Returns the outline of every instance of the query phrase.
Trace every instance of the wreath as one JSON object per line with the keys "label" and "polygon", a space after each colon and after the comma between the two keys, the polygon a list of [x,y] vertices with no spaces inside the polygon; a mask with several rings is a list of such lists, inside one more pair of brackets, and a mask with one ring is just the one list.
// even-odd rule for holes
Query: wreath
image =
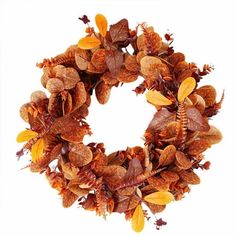
{"label": "wreath", "polygon": [[[200,179],[195,172],[196,169],[208,170],[211,162],[204,160],[203,152],[222,139],[222,135],[217,128],[209,124],[209,119],[218,113],[223,100],[224,93],[218,103],[216,99],[216,89],[210,85],[198,86],[199,82],[212,71],[213,67],[205,64],[201,70],[196,64],[186,62],[185,55],[180,52],[175,52],[172,46],[173,34],[166,33],[163,39],[146,23],[138,24],[135,29],[131,30],[127,19],[123,19],[109,27],[105,16],[97,13],[95,20],[98,32],[90,25],[90,21],[86,15],[80,18],[86,25],[86,36],[80,39],[77,45],[72,45],[63,53],[36,65],[44,71],[40,81],[50,94],[49,98],[42,90],[33,92],[29,102],[20,107],[20,117],[29,124],[29,128],[19,133],[17,137],[17,142],[25,142],[23,148],[17,152],[18,158],[30,150],[32,157],[28,166],[32,172],[44,173],[52,188],[56,189],[62,197],[62,203],[64,207],[69,207],[77,201],[85,210],[96,211],[96,215],[103,216],[116,212],[125,214],[126,220],[130,220],[133,230],[138,232],[143,229],[145,220],[151,212],[154,216],[163,211],[169,202],[181,200],[190,190],[190,185],[200,184]],[[83,143],[84,136],[93,134],[86,120],[93,92],[100,104],[107,104],[112,88],[135,81],[140,75],[144,81],[133,90],[137,95],[145,93],[147,104],[155,106],[156,112],[144,133],[144,146],[129,147],[125,150],[119,150],[107,155],[103,143]],[[154,218],[157,229],[167,223],[161,219]]]}

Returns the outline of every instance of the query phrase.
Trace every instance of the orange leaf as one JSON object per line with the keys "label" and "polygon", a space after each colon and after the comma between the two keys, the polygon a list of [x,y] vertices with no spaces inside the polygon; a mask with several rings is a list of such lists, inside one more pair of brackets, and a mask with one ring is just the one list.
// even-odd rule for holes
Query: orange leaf
{"label": "orange leaf", "polygon": [[159,192],[155,192],[144,197],[144,200],[150,203],[151,203],[159,205],[165,205],[169,203],[174,200],[174,198],[173,194],[167,191],[161,191]]}
{"label": "orange leaf", "polygon": [[179,102],[183,102],[185,98],[189,96],[192,92],[196,86],[196,81],[193,77],[189,77],[185,79],[181,84],[178,91],[178,100]]}
{"label": "orange leaf", "polygon": [[41,137],[41,139],[38,139],[36,143],[33,146],[32,144],[31,152],[32,158],[32,162],[36,162],[38,160],[42,157],[45,145],[44,141]]}
{"label": "orange leaf", "polygon": [[136,232],[141,232],[143,230],[144,226],[144,215],[141,205],[139,204],[136,208],[133,214],[131,221],[132,229]]}
{"label": "orange leaf", "polygon": [[172,103],[172,101],[167,98],[158,91],[154,91],[150,90],[146,93],[146,97],[147,101],[155,106],[160,106],[171,105]]}
{"label": "orange leaf", "polygon": [[37,132],[30,130],[23,130],[25,131],[21,131],[17,136],[16,141],[20,143],[23,142],[29,141],[30,139],[35,138],[38,134]]}
{"label": "orange leaf", "polygon": [[108,23],[106,18],[105,16],[101,14],[97,14],[95,17],[95,21],[99,31],[102,36],[105,37],[107,32]]}
{"label": "orange leaf", "polygon": [[87,37],[81,38],[78,43],[78,47],[82,49],[89,50],[87,49],[92,49],[97,47],[101,44],[100,40],[95,37],[91,36],[89,36]]}

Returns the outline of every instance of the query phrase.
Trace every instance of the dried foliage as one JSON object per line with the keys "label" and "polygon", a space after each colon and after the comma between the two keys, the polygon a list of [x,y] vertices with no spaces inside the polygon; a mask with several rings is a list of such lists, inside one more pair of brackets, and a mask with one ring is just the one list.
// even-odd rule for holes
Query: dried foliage
{"label": "dried foliage", "polygon": [[[109,27],[106,17],[98,13],[95,18],[98,33],[89,25],[90,21],[86,15],[80,18],[87,27],[85,37],[81,38],[77,45],[72,45],[63,53],[51,59],[46,59],[36,65],[44,70],[40,81],[50,94],[49,99],[43,91],[36,91],[32,93],[31,100],[20,107],[20,117],[29,124],[29,128],[19,133],[17,137],[17,142],[25,142],[23,147],[17,154],[18,158],[30,150],[32,156],[29,167],[32,172],[45,173],[50,185],[60,193],[64,207],[69,207],[77,201],[86,210],[95,211],[97,215],[105,216],[114,212],[124,213],[126,219],[131,220],[133,231],[140,232],[144,228],[145,216],[148,220],[147,212],[142,208],[145,204],[153,214],[161,213],[170,202],[182,199],[185,193],[190,192],[190,185],[200,184],[200,177],[195,173],[195,169],[209,169],[210,165],[209,161],[202,164],[203,157],[202,153],[213,145],[221,141],[222,135],[216,127],[209,125],[209,118],[216,114],[221,107],[224,95],[220,101],[216,102],[216,89],[210,85],[199,87],[199,83],[203,77],[211,72],[212,67],[204,65],[202,70],[197,67],[195,63],[188,63],[183,53],[175,52],[171,45],[173,38],[171,34],[166,34],[163,40],[153,28],[144,23],[138,25],[136,29],[131,30],[127,19],[123,19]],[[112,88],[126,83],[130,83],[136,80],[139,76],[143,77],[143,81],[134,91],[138,94],[146,93],[147,105],[153,105],[156,112],[144,133],[144,147],[136,146],[106,154],[103,143],[83,143],[84,137],[92,134],[89,126],[86,122],[92,94],[95,93],[97,99],[100,104],[107,104]],[[160,218],[154,223],[157,229],[167,223]],[[132,47],[134,52],[130,53],[125,48]],[[51,161],[57,166],[52,169]]]}

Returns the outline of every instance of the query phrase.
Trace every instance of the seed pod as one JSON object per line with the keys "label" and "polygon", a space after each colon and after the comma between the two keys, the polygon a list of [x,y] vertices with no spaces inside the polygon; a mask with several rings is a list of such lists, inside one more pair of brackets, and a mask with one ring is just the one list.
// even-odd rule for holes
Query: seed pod
{"label": "seed pod", "polygon": [[93,155],[91,150],[86,145],[80,144],[70,144],[69,149],[69,159],[73,165],[77,167],[81,167],[86,165],[92,161]]}
{"label": "seed pod", "polygon": [[108,102],[110,96],[111,90],[111,86],[108,85],[103,82],[102,82],[96,86],[95,91],[96,97],[98,101],[100,104],[104,104]]}
{"label": "seed pod", "polygon": [[63,83],[60,79],[54,78],[50,78],[52,79],[49,79],[46,86],[47,90],[51,93],[58,93],[64,90],[64,88],[65,88]]}

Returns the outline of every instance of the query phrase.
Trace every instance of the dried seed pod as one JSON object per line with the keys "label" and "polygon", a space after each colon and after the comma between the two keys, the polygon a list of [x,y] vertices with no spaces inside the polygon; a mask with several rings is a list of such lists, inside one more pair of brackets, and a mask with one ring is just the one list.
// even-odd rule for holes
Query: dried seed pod
{"label": "dried seed pod", "polygon": [[177,151],[175,155],[176,159],[176,165],[181,169],[185,169],[183,170],[190,169],[192,167],[192,163],[188,157],[182,152],[181,151]]}
{"label": "dried seed pod", "polygon": [[196,184],[200,184],[200,179],[197,174],[196,174],[192,171],[183,171],[180,173],[180,177],[189,184],[195,185]]}
{"label": "dried seed pod", "polygon": [[133,81],[137,80],[138,76],[138,73],[137,72],[133,72],[128,70],[124,68],[121,68],[120,72],[118,73],[117,80],[121,82],[126,83],[135,82]]}
{"label": "dried seed pod", "polygon": [[52,79],[49,79],[46,86],[47,90],[51,93],[58,93],[64,90],[65,86],[64,88],[64,84],[60,79],[54,78],[50,78]]}
{"label": "dried seed pod", "polygon": [[205,100],[206,106],[207,107],[214,105],[214,104],[216,100],[216,91],[214,87],[210,85],[207,85],[203,86],[196,90],[196,93],[199,95]]}
{"label": "dried seed pod", "polygon": [[93,157],[92,150],[91,152],[90,148],[85,145],[81,144],[70,144],[69,147],[69,159],[73,165],[77,167],[81,167],[86,165],[90,163],[92,161]]}

